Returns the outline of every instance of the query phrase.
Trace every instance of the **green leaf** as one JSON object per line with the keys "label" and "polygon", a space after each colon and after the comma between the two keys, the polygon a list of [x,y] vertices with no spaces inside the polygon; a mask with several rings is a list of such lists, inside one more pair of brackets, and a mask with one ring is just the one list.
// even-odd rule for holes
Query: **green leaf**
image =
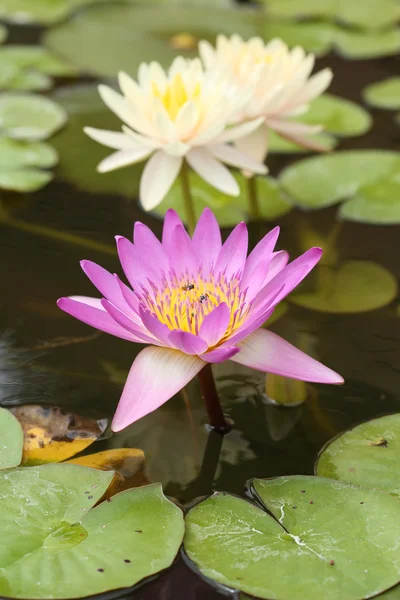
{"label": "green leaf", "polygon": [[[259,16],[255,11],[216,9],[171,5],[167,11],[154,4],[143,6],[110,3],[102,5],[94,5],[63,24],[47,32],[44,38],[45,44],[55,52],[86,72],[100,76],[116,76],[119,71],[125,71],[136,77],[138,68],[141,62],[159,61],[162,65],[167,66],[175,56],[180,54],[186,57],[194,57],[197,52],[197,42],[201,39],[208,39],[214,43],[216,35],[220,33],[232,34],[236,33],[248,38],[257,33]],[[190,43],[176,46],[176,37],[184,33]],[[104,44],[103,31],[107,31],[107,44]],[[121,31],[129,32],[129,35],[121,35]]]}
{"label": "green leaf", "polygon": [[8,89],[16,90],[21,91],[42,91],[50,89],[52,86],[52,80],[46,75],[34,71],[18,72],[13,78],[9,79],[7,83],[4,87]]}
{"label": "green leaf", "polygon": [[48,144],[41,142],[25,142],[4,137],[0,137],[0,171],[18,169],[22,167],[38,167],[47,168],[55,166],[58,161],[57,152]]}
{"label": "green leaf", "polygon": [[0,581],[0,594],[17,598],[78,598],[104,592],[115,588],[130,587],[142,579],[170,566],[179,548],[183,534],[183,513],[163,496],[161,486],[157,484],[126,491],[90,510],[104,493],[113,477],[113,473],[74,465],[61,464],[18,469],[0,474],[0,522],[3,531],[7,531],[7,543],[0,547],[0,563],[2,570]]}
{"label": "green leaf", "polygon": [[53,178],[53,174],[49,172],[26,168],[21,168],[6,172],[0,172],[0,188],[2,189],[19,192],[33,192],[37,191],[48,184]]}
{"label": "green leaf", "polygon": [[400,76],[388,78],[379,82],[368,85],[363,91],[363,96],[366,102],[374,107],[390,109],[400,109]]}
{"label": "green leaf", "polygon": [[400,50],[400,28],[395,28],[387,30],[366,33],[354,30],[337,28],[334,39],[335,45],[338,53],[345,58],[350,59],[364,59],[364,60],[397,54]]}
{"label": "green leaf", "polygon": [[370,261],[353,260],[344,262],[336,268],[325,266],[317,267],[316,276],[320,276],[320,281],[316,291],[297,293],[289,296],[289,301],[299,306],[317,311],[337,314],[346,313],[357,313],[375,310],[391,303],[395,298],[398,292],[397,279],[385,268]]}
{"label": "green leaf", "polygon": [[328,23],[310,23],[304,22],[294,23],[282,21],[264,20],[260,19],[262,27],[262,31],[261,35],[266,42],[277,37],[282,39],[289,47],[301,46],[308,52],[312,52],[318,56],[322,56],[330,52],[332,47],[334,31],[333,26]]}
{"label": "green leaf", "polygon": [[[234,175],[240,187],[240,194],[236,197],[229,196],[217,190],[209,185],[194,172],[190,172],[190,184],[197,218],[206,206],[211,207],[221,227],[232,227],[241,221],[249,221],[247,198],[247,182],[245,177],[238,173]],[[275,179],[268,177],[257,177],[256,182],[259,199],[260,213],[263,220],[272,221],[288,213],[292,207],[279,189]],[[154,209],[153,214],[163,218],[168,208],[174,208],[183,220],[185,220],[185,213],[182,192],[180,188],[180,182],[176,181],[163,201]]]}
{"label": "green leaf", "polygon": [[0,60],[2,64],[8,63],[13,65],[19,69],[26,70],[33,70],[45,75],[60,77],[71,76],[76,73],[75,69],[59,57],[54,55],[45,48],[40,46],[22,45],[6,45],[0,49]]}
{"label": "green leaf", "polygon": [[65,111],[58,105],[50,99],[40,95],[28,94],[9,93],[5,93],[0,96],[0,129],[3,135],[17,139],[43,140],[49,137],[64,125],[67,117]]}
{"label": "green leaf", "polygon": [[113,151],[95,142],[83,133],[83,127],[90,126],[104,129],[121,130],[121,122],[103,103],[98,93],[97,86],[91,85],[80,85],[71,87],[60,88],[53,94],[53,98],[65,109],[68,115],[68,124],[52,141],[60,156],[60,163],[58,174],[61,178],[73,184],[79,189],[96,194],[114,194],[130,198],[136,198],[139,190],[139,183],[143,165],[132,165],[124,169],[103,174],[99,174],[96,169],[99,162]]}
{"label": "green leaf", "polygon": [[6,20],[14,23],[23,24],[37,23],[45,25],[55,23],[64,19],[72,12],[85,5],[105,0],[2,0],[0,7],[0,17]]}
{"label": "green leaf", "polygon": [[268,13],[273,16],[287,18],[311,18],[315,19],[319,18],[332,19],[336,18],[340,22],[359,28],[374,29],[384,28],[397,22],[400,17],[400,8],[396,0],[365,0],[362,4],[356,0],[261,0],[267,5]]}
{"label": "green leaf", "polygon": [[390,224],[400,224],[400,182],[399,175],[395,173],[387,177],[384,182],[380,181],[363,186],[357,194],[350,200],[341,206],[339,212],[340,217],[344,219],[365,223],[379,224],[383,225]]}
{"label": "green leaf", "polygon": [[381,150],[361,150],[359,151],[341,151],[328,155],[313,157],[299,161],[283,170],[280,176],[280,182],[283,188],[294,200],[299,205],[304,208],[311,209],[323,208],[357,195],[366,186],[370,186],[374,184],[381,186],[383,195],[387,182],[399,172],[400,164],[400,153]]}
{"label": "green leaf", "polygon": [[400,533],[400,503],[382,492],[321,478],[302,476],[293,476],[253,481],[252,490],[264,508],[259,508],[239,498],[226,494],[217,493],[190,510],[186,518],[185,549],[189,557],[206,577],[228,586],[265,599],[277,598],[307,600],[313,597],[328,600],[358,600],[380,593],[400,580],[400,566],[398,562],[398,540]]}
{"label": "green leaf", "polygon": [[372,126],[372,119],[368,112],[360,106],[355,103],[345,99],[328,94],[324,94],[312,102],[308,111],[298,120],[311,125],[323,125],[325,130],[330,133],[340,136],[348,137],[364,135]]}
{"label": "green leaf", "polygon": [[387,491],[393,496],[400,496],[400,414],[394,414],[375,419],[361,424],[331,440],[320,453],[315,468],[317,474],[326,477],[368,487],[381,489]]}
{"label": "green leaf", "polygon": [[0,438],[1,442],[0,449],[0,469],[7,469],[18,466],[20,463],[22,458],[23,442],[23,434],[22,429],[17,419],[6,409],[0,407]]}

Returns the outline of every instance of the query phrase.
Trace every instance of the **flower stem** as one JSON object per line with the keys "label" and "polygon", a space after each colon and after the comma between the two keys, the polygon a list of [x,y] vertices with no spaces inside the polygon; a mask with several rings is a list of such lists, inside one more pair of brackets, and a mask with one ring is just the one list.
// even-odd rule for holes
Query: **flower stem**
{"label": "flower stem", "polygon": [[260,214],[258,198],[257,185],[256,178],[253,176],[247,178],[247,185],[248,205],[249,215],[252,219],[257,220],[260,218]]}
{"label": "flower stem", "polygon": [[226,420],[222,410],[212,371],[211,365],[207,364],[199,373],[198,376],[200,383],[200,387],[208,415],[210,425],[217,431],[224,433],[229,431],[231,427]]}
{"label": "flower stem", "polygon": [[186,221],[188,228],[189,234],[192,236],[194,232],[196,220],[194,207],[193,200],[190,188],[189,175],[189,170],[186,161],[183,161],[180,173],[180,180],[185,210]]}

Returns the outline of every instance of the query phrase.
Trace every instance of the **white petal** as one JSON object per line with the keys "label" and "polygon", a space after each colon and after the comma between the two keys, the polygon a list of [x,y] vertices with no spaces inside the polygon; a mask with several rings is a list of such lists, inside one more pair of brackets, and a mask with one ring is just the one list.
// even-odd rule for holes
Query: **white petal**
{"label": "white petal", "polygon": [[259,128],[248,135],[236,141],[235,144],[238,150],[252,158],[258,162],[262,162],[265,160],[268,150],[268,127],[263,124]]}
{"label": "white petal", "polygon": [[143,208],[147,211],[154,209],[163,199],[171,187],[179,173],[182,163],[182,158],[169,155],[159,149],[151,158],[146,165],[140,183],[140,198]]}
{"label": "white petal", "polygon": [[258,129],[263,122],[265,117],[260,117],[258,118],[227,129],[220,135],[215,139],[215,143],[231,142],[243,137],[249,134]]}
{"label": "white petal", "polygon": [[239,187],[235,179],[228,169],[219,162],[204,148],[194,148],[186,155],[186,159],[189,164],[198,175],[215,188],[229,195],[235,196],[239,195],[240,191]]}
{"label": "white petal", "polygon": [[249,156],[241,152],[236,148],[223,143],[218,145],[208,146],[208,150],[218,159],[227,164],[238,168],[248,170],[254,173],[261,174],[265,174],[268,168],[264,165],[255,161]]}
{"label": "white petal", "polygon": [[99,85],[99,91],[100,95],[107,107],[111,110],[124,122],[131,127],[142,133],[149,134],[153,133],[153,130],[141,112],[135,111],[135,108],[133,104],[130,105],[128,100],[123,96],[108,86],[103,85]]}
{"label": "white petal", "polygon": [[295,98],[296,102],[296,105],[307,103],[314,99],[325,91],[330,84],[332,79],[333,75],[331,70],[327,68],[323,70],[312,76],[299,94],[297,98]]}
{"label": "white petal", "polygon": [[150,137],[144,136],[137,133],[125,125],[123,124],[122,129],[126,134],[128,136],[132,139],[136,146],[144,147],[150,149],[157,149],[162,147],[162,143]]}
{"label": "white petal", "polygon": [[125,133],[106,131],[108,130],[102,130],[90,127],[85,127],[83,130],[88,136],[97,142],[111,148],[119,150],[126,149],[130,149],[130,150],[139,148],[138,144],[134,142],[134,140],[129,138]]}
{"label": "white petal", "polygon": [[187,101],[180,110],[177,116],[176,122],[176,126],[178,134],[181,139],[188,139],[191,135],[193,130],[197,123],[198,119],[198,112],[195,103],[192,101]]}
{"label": "white petal", "polygon": [[198,48],[200,56],[206,68],[208,69],[212,67],[215,60],[215,51],[213,47],[209,42],[205,40],[201,40],[199,43]]}
{"label": "white petal", "polygon": [[294,121],[279,119],[275,119],[271,118],[266,121],[268,126],[275,131],[284,135],[291,135],[295,136],[312,135],[320,132],[324,128],[320,125],[309,125],[301,123]]}
{"label": "white petal", "polygon": [[134,150],[121,150],[114,153],[105,158],[103,161],[101,161],[97,167],[97,172],[103,173],[118,169],[142,161],[150,155],[152,151],[147,149],[138,149]]}
{"label": "white petal", "polygon": [[200,131],[198,135],[194,136],[190,141],[192,146],[202,146],[215,140],[217,140],[218,136],[222,133],[225,127],[225,122],[223,121],[221,122],[213,123]]}

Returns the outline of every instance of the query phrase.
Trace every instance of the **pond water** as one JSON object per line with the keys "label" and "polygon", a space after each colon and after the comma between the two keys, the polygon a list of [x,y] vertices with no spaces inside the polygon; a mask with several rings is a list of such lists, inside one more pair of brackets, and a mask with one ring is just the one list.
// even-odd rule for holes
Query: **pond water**
{"label": "pond water", "polygon": [[[118,434],[108,435],[91,447],[91,451],[122,447],[136,447],[144,449],[151,480],[162,482],[166,493],[186,505],[216,489],[242,494],[247,479],[288,474],[311,474],[316,456],[323,444],[338,433],[363,420],[400,409],[399,318],[398,306],[394,302],[378,310],[357,314],[325,314],[290,305],[288,311],[271,326],[272,330],[317,357],[346,378],[343,386],[308,385],[307,400],[298,407],[280,406],[265,402],[265,376],[230,362],[214,369],[225,410],[234,423],[232,432],[222,440],[205,427],[206,418],[196,381],[158,410]],[[82,258],[94,260],[113,272],[119,269],[117,256],[24,230],[21,222],[67,232],[110,246],[116,233],[130,238],[134,220],[142,220],[159,236],[162,222],[142,213],[135,203],[116,196],[84,193],[57,179],[37,194],[23,196],[4,194],[2,201],[15,219],[13,224],[2,223],[0,237],[0,270],[3,275],[0,321],[0,402],[5,406],[23,403],[56,404],[68,410],[100,418],[112,418],[128,369],[140,347],[94,331],[64,314],[56,306],[57,297],[73,294],[92,295],[93,291],[78,265]],[[371,260],[389,269],[396,278],[400,277],[398,229],[392,226],[378,226],[345,222],[336,236],[336,249],[341,259]],[[385,58],[372,61],[346,61],[331,55],[318,61],[318,67],[331,66],[335,75],[330,92],[360,103],[362,90],[368,83],[397,75],[399,58]],[[213,600],[224,596],[194,575],[179,558],[173,569],[125,596],[137,600]],[[280,246],[295,256],[304,250],[298,232],[312,229],[316,235],[327,236],[335,223],[336,207],[314,212],[293,211],[277,221],[281,228]],[[373,109],[374,125],[367,135],[342,141],[340,148],[398,148],[400,129],[394,127],[392,113]],[[10,38],[11,43],[35,43],[40,29],[13,27]],[[297,158],[291,155],[271,155],[268,162],[273,176]],[[252,246],[275,223],[250,226]]]}

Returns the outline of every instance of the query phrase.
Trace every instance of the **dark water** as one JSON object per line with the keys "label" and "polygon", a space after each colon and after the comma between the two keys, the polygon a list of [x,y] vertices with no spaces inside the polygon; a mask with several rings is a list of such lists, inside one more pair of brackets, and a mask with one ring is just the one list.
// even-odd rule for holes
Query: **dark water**
{"label": "dark water", "polygon": [[[299,473],[310,474],[318,451],[328,439],[357,422],[400,409],[399,317],[395,303],[374,312],[351,315],[328,315],[290,306],[290,310],[271,328],[293,343],[298,344],[345,377],[346,383],[342,387],[310,385],[307,401],[299,408],[280,407],[263,403],[260,398],[265,386],[265,376],[229,362],[215,369],[225,409],[235,423],[232,433],[225,437],[220,449],[215,436],[208,439],[205,416],[196,382],[157,411],[127,429],[92,446],[91,451],[120,447],[139,447],[145,450],[150,478],[162,482],[166,493],[186,504],[216,488],[242,494],[247,478]],[[20,403],[50,403],[97,417],[112,417],[127,371],[140,347],[94,331],[58,310],[55,303],[58,297],[71,294],[96,295],[79,266],[79,259],[86,258],[94,260],[113,272],[119,270],[118,257],[43,237],[2,223],[0,227],[0,270],[3,282],[0,303],[0,402],[5,405]],[[114,234],[131,237],[133,222],[139,218],[160,234],[161,223],[142,213],[136,205],[118,197],[82,194],[63,182],[57,181],[40,192],[26,197],[7,195],[2,198],[14,217],[25,222],[58,229],[107,244],[112,244]],[[399,236],[397,228],[344,223],[336,245],[341,258],[372,260],[386,267],[399,279]],[[171,570],[125,596],[139,600],[212,600],[223,596],[198,578],[179,559]],[[370,61],[345,61],[335,57],[318,61],[318,67],[330,65],[336,75],[330,92],[361,102],[360,90],[367,84],[398,73],[399,59],[392,58]],[[312,213],[294,211],[279,221],[282,231],[279,244],[294,256],[301,252],[297,232],[305,223],[327,236],[334,223],[335,208]],[[400,130],[393,125],[392,113],[373,110],[374,128],[364,137],[345,140],[340,148],[398,148]],[[33,42],[38,32],[34,29],[14,29],[10,42]],[[271,174],[276,175],[293,157],[271,157],[269,163]],[[252,227],[252,244],[260,232]],[[264,233],[275,224],[267,224]]]}

